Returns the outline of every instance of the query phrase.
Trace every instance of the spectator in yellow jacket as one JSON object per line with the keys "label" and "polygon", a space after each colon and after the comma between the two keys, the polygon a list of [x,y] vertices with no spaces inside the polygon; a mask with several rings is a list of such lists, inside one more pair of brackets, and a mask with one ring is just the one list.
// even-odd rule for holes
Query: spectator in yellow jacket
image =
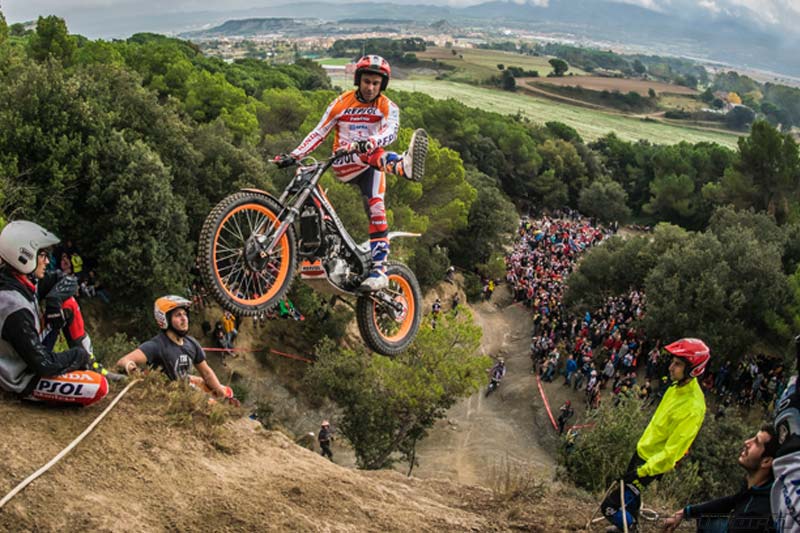
{"label": "spectator in yellow jacket", "polygon": [[623,477],[625,508],[623,512],[619,490],[612,490],[600,506],[603,514],[613,525],[608,531],[622,531],[626,523],[629,528],[636,528],[641,502],[641,489],[674,468],[676,464],[686,453],[697,435],[704,419],[706,408],[704,396],[697,379],[704,371],[710,358],[709,348],[701,339],[685,338],[664,347],[673,357],[669,370],[672,385],[668,389],[638,443],[634,454]]}

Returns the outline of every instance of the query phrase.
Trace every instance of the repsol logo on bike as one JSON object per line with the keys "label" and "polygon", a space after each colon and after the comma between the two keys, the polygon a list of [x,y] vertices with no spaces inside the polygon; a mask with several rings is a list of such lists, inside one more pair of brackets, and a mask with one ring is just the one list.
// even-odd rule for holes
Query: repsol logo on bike
{"label": "repsol logo on bike", "polygon": [[57,381],[51,381],[42,379],[37,386],[37,391],[41,393],[54,394],[62,396],[85,397],[93,397],[96,393],[97,386],[89,386],[81,383],[77,383]]}

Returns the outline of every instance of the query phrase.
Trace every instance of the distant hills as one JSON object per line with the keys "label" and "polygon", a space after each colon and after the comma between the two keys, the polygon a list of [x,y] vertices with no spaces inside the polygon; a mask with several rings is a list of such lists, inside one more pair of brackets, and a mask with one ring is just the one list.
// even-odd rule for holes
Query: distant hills
{"label": "distant hills", "polygon": [[126,11],[134,8],[115,7],[73,10],[64,14],[71,30],[92,37],[126,37],[133,33],[147,31],[180,35],[186,38],[200,38],[215,35],[249,35],[299,31],[308,32],[315,25],[328,35],[339,34],[341,25],[379,25],[383,28],[410,26],[417,24],[428,26],[439,21],[447,21],[448,31],[462,27],[527,30],[579,43],[601,43],[605,46],[634,45],[657,54],[669,54],[706,59],[738,66],[768,70],[800,77],[800,38],[779,33],[774,28],[766,29],[753,18],[744,16],[704,15],[702,10],[695,10],[688,14],[677,9],[666,12],[657,12],[629,3],[607,0],[549,0],[547,7],[512,1],[493,1],[467,7],[381,2],[355,2],[344,0],[327,2],[297,2],[275,6],[225,11],[159,12],[152,10]]}
{"label": "distant hills", "polygon": [[[395,19],[397,26],[413,23],[427,25],[446,20],[448,29],[464,26],[504,27],[513,29],[555,34],[566,40],[604,42],[610,45],[634,45],[657,53],[699,58],[745,67],[767,70],[800,77],[800,62],[797,41],[765,31],[755,23],[732,17],[687,18],[677,14],[657,12],[631,4],[598,0],[550,0],[548,7],[504,1],[495,1],[462,8],[426,5],[403,5],[392,3],[342,3],[308,2],[248,10],[246,20],[238,21],[230,20],[219,26],[197,32],[182,33],[185,38],[198,38],[216,35],[250,35],[262,24],[264,33],[272,33],[279,24],[291,34],[288,19],[313,16],[321,31],[335,33],[331,24],[383,24]],[[294,22],[296,29],[303,27],[306,34],[314,23],[305,18],[302,23]]]}

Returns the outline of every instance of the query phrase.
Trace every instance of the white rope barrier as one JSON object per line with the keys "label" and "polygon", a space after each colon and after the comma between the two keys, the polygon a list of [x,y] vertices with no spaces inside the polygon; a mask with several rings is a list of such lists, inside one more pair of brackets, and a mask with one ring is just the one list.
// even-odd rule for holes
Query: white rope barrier
{"label": "white rope barrier", "polygon": [[119,401],[139,380],[134,380],[126,386],[96,419],[73,441],[49,462],[20,483],[4,497],[0,501],[0,509],[14,497],[32,482],[52,467],[80,443],[99,423],[115,406]]}

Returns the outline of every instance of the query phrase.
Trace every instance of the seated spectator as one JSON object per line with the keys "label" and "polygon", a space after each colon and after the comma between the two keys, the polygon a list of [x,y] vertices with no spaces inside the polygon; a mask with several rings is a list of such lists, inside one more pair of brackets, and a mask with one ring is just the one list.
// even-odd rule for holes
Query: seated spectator
{"label": "seated spectator", "polygon": [[72,263],[69,255],[65,252],[62,252],[60,260],[60,269],[64,274],[68,275],[72,275]]}
{"label": "seated spectator", "polygon": [[226,310],[223,315],[221,322],[227,340],[231,347],[234,345],[235,338],[238,336],[238,331],[236,328],[236,320],[231,312]]}
{"label": "seated spectator", "polygon": [[72,273],[80,279],[84,278],[83,269],[83,260],[79,254],[76,252],[71,255],[70,259],[72,266]]}
{"label": "seated spectator", "polygon": [[[55,352],[43,343],[40,335],[43,329],[38,309],[37,283],[45,279],[46,266],[50,256],[48,248],[60,242],[56,236],[34,223],[26,221],[15,221],[6,225],[0,234],[0,334],[0,389],[17,394],[24,399],[38,401],[90,405],[103,399],[109,390],[106,376],[92,370],[94,360],[90,352],[88,338],[73,337],[71,348],[62,352]],[[54,321],[56,313],[63,319],[63,305],[77,289],[77,281],[61,274],[60,279],[50,285],[44,298],[48,315],[52,313]],[[64,326],[53,321],[49,326],[57,330]],[[58,278],[56,272],[47,277]]]}
{"label": "seated spectator", "polygon": [[[190,301],[179,296],[169,295],[156,300],[154,308],[155,320],[161,331],[158,335],[147,341],[118,361],[117,366],[129,374],[135,372],[142,366],[160,368],[170,380],[185,380],[191,385],[219,399],[226,399],[237,405],[232,389],[221,384],[213,370],[207,363],[205,352],[195,338],[188,334]],[[194,367],[199,371],[200,377],[192,374]]]}

